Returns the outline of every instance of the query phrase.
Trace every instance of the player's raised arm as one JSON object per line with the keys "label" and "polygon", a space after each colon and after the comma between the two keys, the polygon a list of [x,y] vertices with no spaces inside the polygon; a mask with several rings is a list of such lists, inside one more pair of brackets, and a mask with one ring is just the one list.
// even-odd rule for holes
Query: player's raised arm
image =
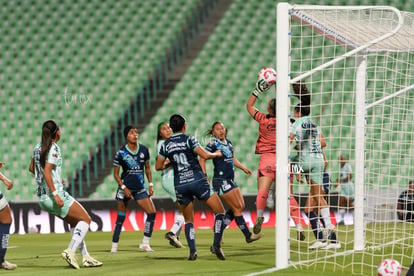
{"label": "player's raised arm", "polygon": [[195,151],[195,153],[201,157],[201,158],[206,159],[212,159],[217,157],[221,157],[222,155],[221,151],[218,150],[212,153],[211,153],[207,151],[203,148],[202,147],[198,147]]}

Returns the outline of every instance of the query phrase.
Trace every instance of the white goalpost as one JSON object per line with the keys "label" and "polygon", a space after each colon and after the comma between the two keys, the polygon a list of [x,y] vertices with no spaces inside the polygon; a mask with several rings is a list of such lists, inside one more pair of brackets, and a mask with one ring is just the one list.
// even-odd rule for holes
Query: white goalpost
{"label": "white goalpost", "polygon": [[[414,179],[414,23],[414,13],[404,12],[390,6],[327,6],[293,5],[279,2],[277,9],[276,69],[277,73],[277,122],[276,229],[275,233],[276,247],[276,270],[293,266],[303,269],[316,269],[332,271],[351,271],[356,274],[372,274],[381,260],[388,258],[397,259],[406,269],[414,260],[414,224],[397,218],[397,203],[399,194],[408,187],[408,182]],[[301,222],[307,235],[304,241],[298,241],[289,212],[289,162],[297,153],[290,144],[289,138],[292,109],[300,101],[293,94],[291,85],[298,82],[305,84],[311,95],[310,116],[324,135],[327,145],[323,150],[328,163],[326,170],[330,175],[331,183],[330,192],[326,194],[331,213],[331,221],[336,227],[335,233],[341,246],[332,250],[308,248],[316,239],[303,209]],[[341,170],[340,155],[346,158],[352,169],[352,180],[354,187],[353,206],[345,207],[340,205],[341,186],[335,184]],[[294,177],[293,190],[299,202],[305,202],[309,190],[308,185]]]}

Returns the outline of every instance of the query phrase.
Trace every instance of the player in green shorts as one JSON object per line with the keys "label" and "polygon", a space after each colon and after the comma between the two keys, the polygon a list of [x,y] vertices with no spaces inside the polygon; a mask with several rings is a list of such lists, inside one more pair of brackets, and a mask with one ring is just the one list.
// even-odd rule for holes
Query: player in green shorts
{"label": "player in green shorts", "polygon": [[41,142],[35,146],[34,152],[30,164],[29,171],[34,174],[38,186],[37,189],[38,201],[41,208],[49,213],[59,217],[71,226],[72,238],[67,249],[61,253],[62,258],[73,268],[79,269],[79,267],[75,253],[78,248],[83,258],[82,263],[84,267],[94,267],[103,266],[101,262],[89,256],[84,239],[88,231],[91,220],[90,216],[81,204],[65,191],[61,175],[62,161],[61,151],[57,143],[60,139],[61,133],[59,126],[54,120],[47,120],[42,127],[42,135]]}
{"label": "player in green shorts", "polygon": [[[330,212],[329,207],[324,197],[323,184],[323,176],[325,164],[324,155],[322,150],[320,138],[321,136],[320,131],[317,125],[310,117],[310,95],[305,85],[294,86],[296,96],[302,101],[294,107],[294,113],[295,121],[291,128],[290,141],[295,143],[295,148],[298,152],[299,160],[299,165],[301,169],[301,174],[305,176],[306,180],[310,187],[310,191],[309,195],[319,209],[325,228],[325,237],[319,237],[315,244],[309,248],[313,249],[319,248],[336,249],[341,245],[337,242],[335,231],[335,227],[332,223],[330,217]],[[329,245],[326,243],[326,238],[334,242]]]}

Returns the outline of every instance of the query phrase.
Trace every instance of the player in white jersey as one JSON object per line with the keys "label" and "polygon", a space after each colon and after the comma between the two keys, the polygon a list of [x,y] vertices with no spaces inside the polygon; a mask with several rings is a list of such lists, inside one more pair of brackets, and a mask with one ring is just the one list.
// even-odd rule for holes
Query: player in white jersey
{"label": "player in white jersey", "polygon": [[42,132],[41,143],[36,145],[34,151],[30,164],[29,171],[34,174],[38,185],[37,190],[39,204],[42,209],[62,219],[71,226],[72,238],[67,249],[61,253],[62,258],[73,268],[79,269],[79,265],[75,253],[78,248],[83,258],[82,263],[84,267],[99,267],[103,263],[89,256],[84,238],[88,231],[91,220],[90,216],[80,203],[65,191],[62,181],[61,171],[62,161],[61,151],[57,143],[60,139],[61,133],[59,126],[54,120],[47,120],[42,127]]}
{"label": "player in white jersey", "polygon": [[347,162],[347,158],[342,154],[340,156],[340,174],[335,184],[335,188],[340,188],[339,207],[340,221],[337,223],[344,223],[344,219],[346,210],[353,209],[354,193],[354,184],[352,181],[353,174],[352,173],[352,169],[351,165]]}
{"label": "player in white jersey", "polygon": [[[177,198],[175,193],[174,182],[174,171],[168,158],[164,163],[164,168],[161,175],[162,177],[161,183],[163,188],[168,194],[174,203],[177,204]],[[179,240],[179,236],[181,232],[182,228],[184,224],[184,217],[181,211],[178,211],[175,215],[175,221],[171,229],[165,234],[165,238],[169,240],[169,243],[173,246],[178,248],[182,248],[183,246]],[[157,153],[159,152],[161,147],[168,138],[172,136],[172,131],[169,125],[164,122],[160,122],[157,128]]]}
{"label": "player in white jersey", "polygon": [[[8,270],[13,270],[17,268],[17,265],[9,262],[5,259],[5,257],[8,245],[10,228],[12,221],[11,211],[8,203],[4,196],[0,190],[0,238],[2,242],[0,244],[0,260],[1,268]],[[12,189],[13,185],[12,181],[0,172],[0,179],[6,186],[8,190]],[[5,162],[0,162],[0,168],[3,168]]]}
{"label": "player in white jersey", "polygon": [[[327,249],[336,249],[340,248],[340,244],[337,240],[335,232],[335,227],[332,223],[330,217],[330,212],[329,207],[324,197],[323,184],[323,175],[325,167],[325,157],[322,150],[321,141],[321,132],[316,123],[309,117],[310,111],[310,95],[305,85],[294,85],[295,95],[299,98],[301,102],[295,106],[294,111],[295,122],[293,124],[290,131],[290,141],[295,143],[295,148],[298,152],[299,161],[298,164],[300,166],[301,174],[305,176],[310,187],[309,200],[313,200],[320,212],[325,228],[325,236],[318,236],[318,240],[309,248],[314,249],[325,247]],[[312,221],[316,221],[316,218],[308,218]],[[331,244],[327,244],[326,239],[330,240]]]}

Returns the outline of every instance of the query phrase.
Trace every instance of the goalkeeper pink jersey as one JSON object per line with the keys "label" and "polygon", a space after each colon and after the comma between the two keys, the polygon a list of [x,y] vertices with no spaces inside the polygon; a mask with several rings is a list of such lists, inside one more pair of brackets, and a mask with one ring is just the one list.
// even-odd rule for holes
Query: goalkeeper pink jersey
{"label": "goalkeeper pink jersey", "polygon": [[255,115],[254,114],[254,118],[259,124],[259,136],[256,143],[256,147],[255,152],[256,154],[269,153],[276,153],[276,117],[271,117],[267,114],[257,111]]}

